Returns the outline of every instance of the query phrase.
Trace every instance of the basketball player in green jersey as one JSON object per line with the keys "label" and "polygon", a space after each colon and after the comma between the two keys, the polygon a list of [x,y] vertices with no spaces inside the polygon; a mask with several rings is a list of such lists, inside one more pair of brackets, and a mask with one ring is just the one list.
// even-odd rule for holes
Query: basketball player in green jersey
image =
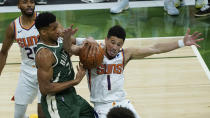
{"label": "basketball player in green jersey", "polygon": [[[38,72],[37,71],[40,90],[42,94],[41,102],[43,110],[45,117],[50,118],[94,118],[94,111],[92,107],[88,104],[89,103],[77,94],[74,86],[80,83],[80,82],[85,75],[85,70],[80,64],[77,68],[78,71],[75,78],[75,75],[72,64],[70,58],[69,50],[64,50],[64,46],[68,46],[71,47],[71,41],[67,42],[64,42],[70,38],[77,30],[70,28],[64,30],[64,36],[63,40],[58,37],[58,25],[59,25],[56,21],[56,17],[52,14],[48,12],[39,14],[35,21],[35,25],[38,30],[40,34],[40,40],[37,45],[36,59],[35,59]],[[74,54],[73,50],[71,53]]]}

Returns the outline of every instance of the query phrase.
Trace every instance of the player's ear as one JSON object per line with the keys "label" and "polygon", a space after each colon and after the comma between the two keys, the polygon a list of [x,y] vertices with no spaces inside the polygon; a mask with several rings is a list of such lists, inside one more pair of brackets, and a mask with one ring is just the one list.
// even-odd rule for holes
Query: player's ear
{"label": "player's ear", "polygon": [[46,35],[47,31],[44,29],[40,29],[40,34],[45,35]]}

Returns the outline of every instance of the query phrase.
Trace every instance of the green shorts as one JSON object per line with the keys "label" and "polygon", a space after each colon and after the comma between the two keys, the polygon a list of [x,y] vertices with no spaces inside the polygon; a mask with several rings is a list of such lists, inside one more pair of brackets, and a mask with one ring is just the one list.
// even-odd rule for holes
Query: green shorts
{"label": "green shorts", "polygon": [[94,110],[87,101],[80,96],[75,94],[76,95],[72,95],[72,94],[70,95],[52,95],[42,96],[41,102],[43,111],[45,115],[46,118],[95,118],[94,114]]}

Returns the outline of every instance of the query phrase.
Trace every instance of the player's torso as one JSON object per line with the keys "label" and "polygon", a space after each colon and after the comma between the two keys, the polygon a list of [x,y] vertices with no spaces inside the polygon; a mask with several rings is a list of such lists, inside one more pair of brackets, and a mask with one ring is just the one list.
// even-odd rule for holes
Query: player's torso
{"label": "player's torso", "polygon": [[124,67],[123,63],[124,60],[123,51],[122,51],[118,53],[116,57],[110,60],[105,56],[104,55],[103,63],[99,66],[96,68],[89,70],[88,71],[88,82],[91,94],[91,101],[94,102],[104,102],[104,103],[108,102],[117,101],[125,99],[125,93],[123,89],[124,81],[124,77],[123,73]]}
{"label": "player's torso", "polygon": [[71,80],[75,79],[74,78],[74,72],[72,64],[70,60],[70,58],[68,54],[63,50],[63,46],[62,46],[63,44],[61,40],[59,39],[61,41],[58,41],[58,45],[56,46],[52,46],[46,45],[40,42],[38,43],[37,48],[37,52],[43,48],[47,48],[50,49],[50,50],[53,54],[56,60],[55,64],[53,66],[53,75],[52,82],[63,82]]}
{"label": "player's torso", "polygon": [[18,17],[14,22],[15,35],[15,39],[17,42],[20,48],[22,61],[22,65],[36,67],[34,66],[35,64],[35,60],[34,62],[36,48],[38,40],[39,34],[39,33],[36,28],[34,24],[31,24],[31,26],[27,28],[24,27],[21,22],[21,17]]}
{"label": "player's torso", "polygon": [[[35,53],[38,53],[41,49],[46,48],[50,50],[53,54],[56,60],[56,61],[53,65],[53,77],[51,81],[52,82],[59,82],[57,83],[69,81],[74,79],[74,75],[75,75],[72,64],[70,60],[70,58],[68,54],[63,50],[63,44],[61,39],[58,39],[58,45],[56,46],[51,46],[44,44],[40,42],[38,42],[37,47],[37,52]],[[62,100],[68,98],[70,100],[71,100],[75,99],[76,95],[76,92],[74,87],[69,87],[69,88],[62,91],[58,93],[56,93],[56,95],[47,95],[48,97],[44,96],[42,97],[46,98],[44,100],[48,99],[48,98],[49,96],[53,96],[57,98],[55,99],[59,99]]]}

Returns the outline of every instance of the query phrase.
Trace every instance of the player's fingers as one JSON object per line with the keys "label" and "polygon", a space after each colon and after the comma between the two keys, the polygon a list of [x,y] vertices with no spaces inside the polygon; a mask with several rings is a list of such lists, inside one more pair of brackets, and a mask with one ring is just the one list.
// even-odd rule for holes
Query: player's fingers
{"label": "player's fingers", "polygon": [[193,39],[198,33],[198,32],[194,32],[191,36]]}
{"label": "player's fingers", "polygon": [[95,54],[97,53],[98,55],[100,53],[99,49],[99,45],[98,44],[94,46]]}
{"label": "player's fingers", "polygon": [[75,34],[78,30],[78,28],[75,28],[72,32],[72,34]]}
{"label": "player's fingers", "polygon": [[90,45],[89,56],[94,56],[95,52],[94,47],[93,45]]}
{"label": "player's fingers", "polygon": [[200,45],[199,45],[195,43],[194,44],[195,46],[200,48]]}
{"label": "player's fingers", "polygon": [[74,25],[75,24],[71,24],[70,29],[72,29]]}
{"label": "player's fingers", "polygon": [[98,44],[95,48],[97,49],[94,49],[98,52],[96,53],[100,53],[99,49],[99,45]]}
{"label": "player's fingers", "polygon": [[195,35],[194,38],[196,39],[202,35],[202,33],[199,33]]}
{"label": "player's fingers", "polygon": [[190,29],[189,27],[186,33],[186,35],[189,35],[190,33]]}
{"label": "player's fingers", "polygon": [[197,39],[196,42],[198,42],[204,40],[204,38],[199,38],[201,39]]}

